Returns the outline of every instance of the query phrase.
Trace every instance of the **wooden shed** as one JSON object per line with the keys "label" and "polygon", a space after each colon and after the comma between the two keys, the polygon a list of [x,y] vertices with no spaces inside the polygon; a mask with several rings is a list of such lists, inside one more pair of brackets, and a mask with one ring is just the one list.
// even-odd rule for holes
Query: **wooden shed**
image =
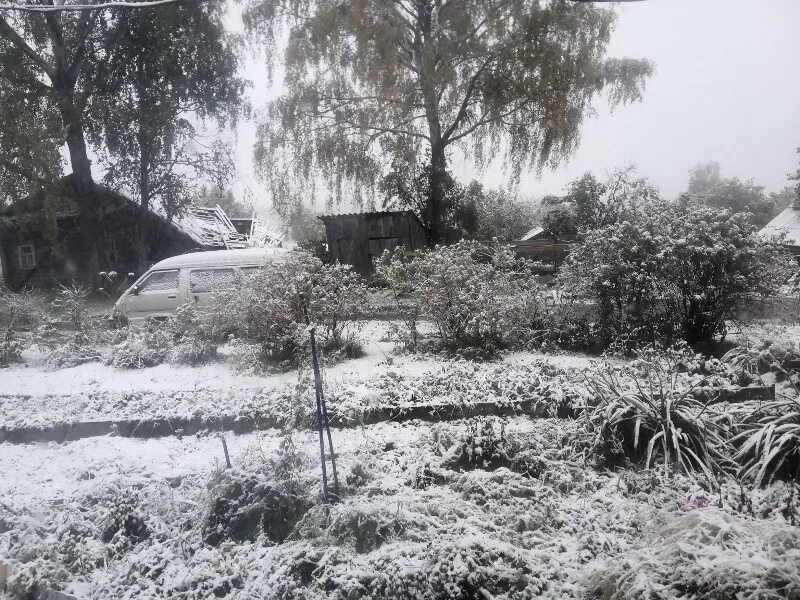
{"label": "wooden shed", "polygon": [[423,225],[412,211],[385,211],[381,212],[357,213],[319,216],[325,226],[328,247],[332,260],[350,265],[358,272],[364,275],[370,275],[374,272],[373,260],[383,254],[384,250],[393,250],[401,245],[408,251],[422,250],[427,247],[427,239]]}

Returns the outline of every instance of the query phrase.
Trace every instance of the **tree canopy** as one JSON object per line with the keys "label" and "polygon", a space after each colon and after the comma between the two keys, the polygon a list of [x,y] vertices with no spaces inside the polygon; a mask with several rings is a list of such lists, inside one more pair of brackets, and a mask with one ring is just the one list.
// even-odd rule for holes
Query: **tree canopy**
{"label": "tree canopy", "polygon": [[271,103],[259,128],[255,159],[278,207],[286,209],[309,195],[309,182],[324,181],[333,188],[333,200],[340,200],[347,189],[357,201],[373,190],[389,164],[400,162],[411,165],[425,155],[431,181],[424,213],[434,242],[444,234],[447,159],[454,146],[480,167],[502,151],[513,177],[525,167],[555,165],[576,148],[581,125],[596,95],[606,91],[612,104],[639,99],[653,65],[645,60],[605,58],[615,21],[614,10],[561,0],[250,0],[244,16],[248,32],[272,45],[287,31],[289,41],[285,56],[285,94]]}

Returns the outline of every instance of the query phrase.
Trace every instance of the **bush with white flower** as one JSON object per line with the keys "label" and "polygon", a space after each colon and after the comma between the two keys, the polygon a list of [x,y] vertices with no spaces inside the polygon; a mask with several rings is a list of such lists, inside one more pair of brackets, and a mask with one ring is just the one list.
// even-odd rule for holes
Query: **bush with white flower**
{"label": "bush with white flower", "polygon": [[745,307],[774,293],[785,280],[784,262],[776,245],[759,238],[746,216],[708,209],[700,209],[685,214],[675,210],[667,210],[591,232],[570,257],[560,277],[568,289],[594,302],[601,331],[609,342],[618,336],[637,331],[645,338],[662,340],[667,344],[679,338],[691,343],[708,341],[716,335],[725,333],[725,321],[736,318]]}
{"label": "bush with white flower", "polygon": [[412,339],[416,343],[417,319],[427,319],[435,325],[442,348],[457,352],[469,351],[490,355],[500,350],[526,344],[533,326],[540,321],[542,313],[541,287],[528,261],[518,258],[509,246],[488,245],[470,241],[463,241],[451,246],[435,248],[427,252],[410,255],[400,249],[392,253],[385,253],[376,266],[378,276],[393,292]]}

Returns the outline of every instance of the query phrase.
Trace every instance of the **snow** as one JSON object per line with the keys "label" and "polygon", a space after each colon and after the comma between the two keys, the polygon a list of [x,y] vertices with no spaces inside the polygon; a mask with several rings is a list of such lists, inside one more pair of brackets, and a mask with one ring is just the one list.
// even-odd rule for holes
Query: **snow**
{"label": "snow", "polygon": [[194,252],[168,258],[153,265],[152,270],[221,266],[238,265],[263,265],[287,253],[287,250],[280,248],[248,248],[246,249],[218,250],[203,252]]}
{"label": "snow", "polygon": [[[742,598],[770,597],[771,576],[797,586],[799,534],[783,514],[789,491],[783,483],[745,492],[731,480],[712,492],[682,474],[628,469],[609,471],[596,468],[582,432],[583,420],[519,417],[489,418],[492,432],[517,445],[515,454],[531,471],[508,464],[460,469],[449,462],[462,443],[486,444],[486,439],[469,439],[471,421],[382,423],[333,430],[339,477],[346,491],[327,517],[319,507],[310,510],[286,542],[225,542],[217,548],[203,542],[202,528],[211,506],[214,483],[227,472],[219,433],[139,439],[112,436],[92,437],[62,443],[0,444],[0,562],[11,561],[20,574],[45,579],[81,599],[195,597],[262,598],[334,599],[359,598],[454,597],[474,582],[489,597],[563,599],[619,591],[619,598],[682,598],[684,582],[746,590]],[[27,366],[0,370],[0,409],[4,425],[68,423],[78,420],[245,412],[266,407],[299,383],[310,393],[311,383],[294,372],[259,376],[236,373],[225,360],[200,367],[165,365],[137,371],[119,370],[96,362],[57,371],[44,371],[40,355],[25,353]],[[332,408],[357,411],[381,401],[400,406],[416,402],[469,404],[486,401],[501,403],[525,393],[576,394],[599,361],[586,355],[515,352],[488,363],[398,353],[387,338],[390,322],[366,322],[366,356],[325,368],[325,394]],[[225,433],[234,473],[262,472],[266,482],[277,476],[275,464],[286,457],[284,430],[242,434]],[[318,439],[314,430],[297,428],[290,433],[299,458],[290,483],[315,504],[319,494]],[[110,543],[100,539],[116,509],[141,515],[151,534],[134,545],[118,532]],[[308,563],[314,568],[311,580],[302,582],[299,574]],[[743,493],[753,504],[752,512],[741,507]],[[348,477],[359,468],[364,481]]]}

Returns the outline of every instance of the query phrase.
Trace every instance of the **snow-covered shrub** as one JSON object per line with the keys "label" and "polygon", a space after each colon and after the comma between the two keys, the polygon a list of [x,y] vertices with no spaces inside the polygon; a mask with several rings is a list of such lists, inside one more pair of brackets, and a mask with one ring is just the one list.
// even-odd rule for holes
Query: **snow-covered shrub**
{"label": "snow-covered shrub", "polygon": [[691,598],[695,600],[776,600],[800,597],[800,530],[773,522],[742,520],[714,508],[707,507],[678,516],[669,523],[649,542],[622,555],[596,563],[586,582],[588,597],[600,600],[636,600],[644,598]]}
{"label": "snow-covered shrub", "polygon": [[203,539],[208,544],[217,546],[226,541],[242,542],[260,540],[273,543],[281,543],[286,539],[303,516],[312,506],[308,499],[289,490],[260,473],[247,473],[231,470],[219,470],[213,477],[209,486],[210,490],[209,508],[203,522]]}
{"label": "snow-covered shrub", "polygon": [[0,281],[0,368],[21,361],[21,356],[24,346],[20,335],[23,331],[32,329],[40,319],[39,311],[35,307],[33,299],[29,293],[15,293],[7,289]]}
{"label": "snow-covered shrub", "polygon": [[745,416],[741,425],[742,431],[730,441],[737,449],[734,458],[741,466],[740,476],[744,479],[752,481],[755,486],[761,486],[771,481],[775,477],[784,477],[797,481],[800,477],[800,395],[793,397],[781,398],[775,401],[758,404]]}
{"label": "snow-covered shrub", "polygon": [[497,423],[495,419],[481,418],[476,418],[469,421],[465,430],[457,441],[450,454],[445,461],[445,465],[454,469],[470,469],[479,468],[490,470],[509,465],[513,451],[505,433],[504,422]]}
{"label": "snow-covered shrub", "polygon": [[386,252],[376,265],[377,277],[393,291],[401,317],[407,326],[410,345],[415,345],[418,338],[417,322],[421,317],[435,323],[443,349],[482,356],[489,356],[503,349],[526,344],[529,333],[542,317],[541,287],[528,262],[518,258],[510,247],[499,245],[485,245],[477,242],[463,241],[451,246],[437,247],[430,251],[409,256],[401,248],[393,253]]}
{"label": "snow-covered shrub", "polygon": [[112,348],[106,360],[106,364],[119,368],[138,369],[156,366],[166,361],[172,348],[173,339],[169,323],[160,320],[148,319],[144,325],[128,327],[127,337],[121,342]]}
{"label": "snow-covered shrub", "polygon": [[175,317],[169,321],[169,327],[172,333],[173,343],[170,353],[170,362],[195,366],[205,363],[216,358],[217,354],[217,346],[215,333],[211,324],[206,321],[205,316],[198,311],[195,305],[188,303],[178,307]]}
{"label": "snow-covered shrub", "polygon": [[362,278],[348,267],[338,264],[328,266],[306,252],[293,252],[284,260],[265,266],[241,288],[220,298],[220,311],[224,329],[238,339],[259,345],[262,363],[279,365],[295,363],[301,350],[307,346],[306,314],[316,329],[317,340],[324,355],[330,359],[338,357],[350,358],[360,356],[363,351],[358,336],[361,326],[355,319],[359,317],[367,299],[367,288]]}
{"label": "snow-covered shrub", "polygon": [[800,351],[796,344],[789,345],[773,344],[770,340],[765,340],[757,347],[751,347],[737,346],[726,353],[722,358],[724,362],[730,365],[740,373],[743,379],[755,380],[759,376],[774,372],[778,380],[789,378],[800,362]]}
{"label": "snow-covered shrub", "polygon": [[89,326],[88,311],[88,305],[87,301],[90,293],[89,289],[82,285],[73,283],[69,285],[59,285],[52,303],[52,306],[64,316],[72,330],[76,332],[85,332]]}
{"label": "snow-covered shrub", "polygon": [[621,374],[610,367],[600,371],[589,381],[598,403],[589,413],[596,451],[603,462],[610,465],[620,464],[627,458],[640,462],[645,469],[660,461],[667,470],[671,465],[689,474],[695,471],[701,471],[709,482],[713,482],[724,452],[726,428],[721,420],[708,410],[708,403],[697,399],[693,393],[695,387],[682,384],[674,368],[669,362],[651,354],[638,361],[632,368]]}
{"label": "snow-covered shrub", "polygon": [[764,297],[773,294],[782,280],[784,263],[776,246],[759,238],[745,215],[701,209],[685,214],[674,211],[648,215],[589,233],[584,241],[570,256],[559,278],[570,292],[587,297],[596,304],[598,322],[607,343],[621,335],[634,336],[644,341],[683,339],[691,343],[706,341],[724,331],[726,321],[737,317],[743,308]]}

